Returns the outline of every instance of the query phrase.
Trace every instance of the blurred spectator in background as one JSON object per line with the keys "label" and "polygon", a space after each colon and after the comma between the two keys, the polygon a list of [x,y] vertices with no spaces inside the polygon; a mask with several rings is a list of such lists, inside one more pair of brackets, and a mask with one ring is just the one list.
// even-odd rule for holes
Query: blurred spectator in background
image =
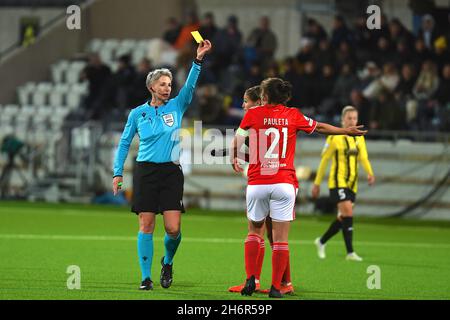
{"label": "blurred spectator in background", "polygon": [[364,89],[363,94],[365,98],[369,99],[377,99],[379,94],[381,94],[381,92],[385,92],[392,93],[397,86],[399,81],[399,77],[397,69],[393,63],[384,63],[381,76],[377,78],[373,81]]}
{"label": "blurred spectator in background", "polygon": [[318,104],[322,103],[324,99],[328,96],[333,89],[335,84],[335,79],[336,81],[334,70],[332,65],[328,64],[322,66],[320,70],[321,72],[318,78],[317,87],[317,102]]}
{"label": "blurred spectator in background", "polygon": [[376,63],[372,61],[367,61],[364,67],[359,74],[359,77],[360,81],[358,85],[358,88],[362,91],[380,76],[381,72]]}
{"label": "blurred spectator in background", "polygon": [[434,95],[434,97],[442,106],[446,106],[448,109],[450,106],[450,64],[447,64],[442,67],[442,77],[439,83],[438,89]]}
{"label": "blurred spectator in background", "polygon": [[324,39],[319,42],[318,47],[318,48],[314,50],[312,58],[314,62],[318,68],[322,68],[325,65],[330,65],[334,66],[336,61],[335,54],[334,50],[331,50],[331,46],[330,42],[326,39]]}
{"label": "blurred spectator in background", "polygon": [[432,15],[428,14],[427,14],[422,17],[422,26],[420,30],[419,31],[418,38],[423,39],[425,46],[430,50],[434,49],[433,48],[433,44],[437,37],[438,37],[438,33],[435,27],[435,21]]}
{"label": "blurred spectator in background", "polygon": [[229,67],[231,63],[235,62],[241,50],[242,38],[242,34],[238,28],[238,20],[236,16],[233,15],[228,17],[227,24],[224,29],[218,30],[215,37],[213,41],[214,47],[212,54],[211,59],[213,59],[213,64],[212,68],[217,74],[221,74],[223,70]]}
{"label": "blurred spectator in background", "polygon": [[433,98],[435,99],[437,103],[436,107],[437,111],[436,118],[441,120],[440,124],[441,129],[449,131],[450,119],[450,64],[445,64],[442,69],[442,77],[440,81],[439,86]]}
{"label": "blurred spectator in background", "polygon": [[181,25],[175,17],[169,17],[167,20],[167,29],[164,33],[163,36],[163,40],[164,40],[169,43],[169,44],[174,45],[180,34],[182,27]]}
{"label": "blurred spectator in background", "polygon": [[412,47],[414,39],[414,37],[406,28],[400,21],[399,19],[395,18],[394,18],[390,21],[389,26],[389,36],[391,42],[395,44],[401,41],[405,43],[407,47]]}
{"label": "blurred spectator in background", "polygon": [[368,29],[366,24],[367,18],[365,15],[356,18],[354,25],[354,29],[353,34],[355,48],[357,48],[355,52],[358,64],[357,66],[358,68],[362,67],[366,61],[370,60],[373,48],[372,47],[373,38],[372,30]]}
{"label": "blurred spectator in background", "polygon": [[394,60],[394,56],[392,48],[391,43],[386,37],[380,37],[377,42],[377,46],[376,50],[373,51],[372,60],[376,62],[378,66],[381,66],[385,64]]}
{"label": "blurred spectator in background", "polygon": [[405,119],[404,112],[394,97],[392,93],[388,91],[382,90],[379,94],[374,102],[372,103],[369,120],[369,129],[390,130],[400,130],[404,128]]}
{"label": "blurred spectator in background", "polygon": [[325,40],[327,39],[327,35],[325,30],[322,25],[318,23],[315,19],[309,18],[307,20],[306,30],[303,36],[304,37],[312,40],[315,47],[316,46],[318,45],[320,41]]}
{"label": "blurred spectator in background", "polygon": [[332,96],[336,101],[339,106],[336,110],[339,113],[343,106],[348,105],[350,101],[349,100],[351,90],[356,87],[358,83],[358,79],[353,73],[352,68],[350,64],[345,64],[340,68],[340,73],[336,80],[335,85],[333,89]]}
{"label": "blurred spectator in background", "polygon": [[371,48],[375,50],[378,45],[380,37],[381,38],[390,39],[390,32],[389,27],[388,20],[385,14],[381,13],[380,20],[380,25],[381,23],[380,29],[376,29],[370,30],[371,32]]}
{"label": "blurred spectator in background", "polygon": [[300,102],[301,104],[300,97],[300,93],[302,89],[300,82],[300,75],[297,69],[296,62],[293,57],[289,57],[284,60],[283,67],[283,76],[284,80],[289,81],[292,86],[292,97],[288,102],[288,106],[300,108],[301,107]]}
{"label": "blurred spectator in background", "polygon": [[298,63],[303,64],[307,62],[307,61],[311,61],[314,57],[315,56],[313,52],[314,46],[314,44],[312,40],[308,38],[302,38],[300,41],[300,46],[299,51],[296,57]]}
{"label": "blurred spectator in background", "polygon": [[392,62],[397,66],[395,67],[400,68],[403,64],[408,63],[413,63],[414,57],[414,53],[413,55],[411,47],[409,47],[407,42],[405,40],[401,39],[401,40],[395,43],[396,47],[393,53],[392,60]]}
{"label": "blurred spectator in background", "polygon": [[413,89],[417,78],[416,73],[414,67],[410,64],[404,64],[401,69],[400,79],[398,84],[396,88],[395,89],[396,98],[400,101],[405,98],[410,99],[412,96]]}
{"label": "blurred spectator in background", "polygon": [[101,104],[101,100],[102,94],[111,78],[111,69],[101,61],[100,56],[96,53],[92,53],[89,57],[88,64],[82,71],[80,75],[80,80],[83,81],[87,80],[89,84],[89,92],[85,100],[84,104],[86,109],[89,114],[91,114],[93,110],[99,108]]}
{"label": "blurred spectator in background", "polygon": [[432,54],[430,50],[426,47],[424,42],[423,39],[416,39],[415,43],[415,47],[413,61],[414,64],[419,67],[427,60],[432,59]]}
{"label": "blurred spectator in background", "polygon": [[247,43],[248,49],[252,52],[250,55],[250,61],[256,61],[261,64],[264,69],[266,67],[273,61],[275,52],[277,48],[278,43],[277,38],[273,31],[270,28],[270,21],[268,16],[262,16],[260,19],[260,25],[251,32],[248,38]]}
{"label": "blurred spectator in background", "polygon": [[404,64],[401,69],[400,80],[395,90],[395,98],[399,104],[400,108],[403,110],[405,117],[404,121],[406,126],[410,126],[415,119],[417,112],[417,102],[412,94],[415,83],[417,79],[417,74],[413,64]]}
{"label": "blurred spectator in background", "polygon": [[450,63],[450,52],[448,49],[448,44],[446,38],[443,36],[439,36],[434,42],[434,52],[433,59],[437,65],[438,69],[442,70],[445,64]]}
{"label": "blurred spectator in background", "polygon": [[394,91],[397,86],[399,82],[399,76],[398,71],[396,67],[393,63],[389,62],[385,64],[384,63],[382,74],[380,78],[380,82],[384,89],[391,93]]}
{"label": "blurred spectator in background", "polygon": [[258,63],[254,63],[251,67],[249,72],[246,77],[244,85],[247,88],[249,88],[260,84],[264,78],[261,67]]}
{"label": "blurred spectator in background", "polygon": [[350,104],[355,107],[358,111],[358,120],[359,118],[358,124],[364,125],[367,129],[369,127],[370,107],[371,107],[369,101],[363,96],[361,91],[357,89],[353,89],[350,94]]}
{"label": "blurred spectator in background", "polygon": [[223,124],[223,119],[225,119],[225,112],[223,106],[223,97],[220,93],[216,85],[209,84],[207,85],[199,86],[196,91],[197,99],[198,100],[199,116],[201,120],[204,124]]}
{"label": "blurred spectator in background", "polygon": [[[220,78],[220,74],[216,71],[214,52],[213,54],[205,56],[203,61],[202,68],[202,72],[199,77],[197,85],[200,87],[211,84],[217,84]],[[218,27],[216,26],[214,14],[211,12],[207,12],[203,14],[202,19],[200,23],[199,32],[203,39],[209,39],[214,40],[218,31]],[[215,42],[213,51],[216,49]]]}
{"label": "blurred spectator in background", "polygon": [[[300,98],[301,106],[302,110],[306,108],[310,108],[314,109],[318,107],[320,97],[318,95],[318,89],[317,85],[319,79],[316,72],[316,67],[312,61],[307,61],[304,65],[304,70],[299,79],[300,83]],[[310,115],[310,112],[306,113]]]}
{"label": "blurred spectator in background", "polygon": [[270,64],[266,70],[265,75],[264,73],[264,78],[279,78],[280,76],[280,70],[279,66],[277,62],[274,62]]}
{"label": "blurred spectator in background", "polygon": [[119,57],[118,62],[118,69],[114,75],[114,82],[116,90],[115,90],[117,102],[117,106],[119,110],[125,110],[130,107],[134,103],[133,99],[135,79],[136,75],[134,67],[131,63],[131,56],[127,54]]}
{"label": "blurred spectator in background", "polygon": [[413,13],[413,31],[414,35],[418,35],[419,33],[420,28],[422,24],[422,19],[425,14],[430,14],[434,11],[435,7],[435,5],[434,0],[409,0],[408,2],[409,6]]}
{"label": "blurred spectator in background", "polygon": [[[342,107],[350,103],[350,93],[354,87],[355,88],[358,83],[358,78],[353,74],[351,64],[344,64],[341,68],[338,76],[330,75],[327,76],[330,85],[331,79],[329,78],[333,76],[334,84],[330,93],[323,97],[319,97],[319,104],[316,110],[317,114],[314,116],[321,121],[338,122],[340,121],[335,118],[339,118],[339,114],[342,109]],[[322,77],[326,77],[323,75],[333,71],[327,68],[326,67],[322,72]],[[324,90],[323,86],[320,90]]]}
{"label": "blurred spectator in background", "polygon": [[446,39],[447,43],[447,45],[450,45],[450,13],[448,13],[447,17],[447,21],[446,26],[444,30],[446,31],[444,35]]}
{"label": "blurred spectator in background", "polygon": [[331,45],[336,48],[339,47],[340,43],[344,41],[345,41],[353,45],[353,37],[352,32],[347,26],[345,21],[343,17],[339,15],[334,16],[333,24],[331,38]]}
{"label": "blurred spectator in background", "polygon": [[186,22],[182,28],[178,37],[176,41],[175,42],[174,46],[176,49],[180,49],[184,47],[192,41],[192,37],[191,32],[194,31],[199,30],[200,26],[200,25],[197,14],[193,11],[190,11],[187,16],[186,18]]}
{"label": "blurred spectator in background", "polygon": [[434,93],[439,85],[439,78],[437,72],[435,63],[430,60],[426,60],[423,64],[419,75],[414,87],[413,92],[417,99],[427,99],[431,97]]}
{"label": "blurred spectator in background", "polygon": [[355,67],[356,67],[356,63],[355,65],[356,60],[352,50],[348,42],[346,41],[342,41],[339,45],[338,49],[335,56],[336,58],[336,67],[339,68],[343,66],[345,64],[349,64]]}
{"label": "blurred spectator in background", "polygon": [[215,19],[214,16],[212,12],[209,12],[205,13],[201,22],[200,25],[199,31],[203,38],[206,39],[214,39],[215,36],[218,29],[215,23]]}
{"label": "blurred spectator in background", "polygon": [[[145,84],[148,73],[153,69],[153,67],[150,60],[144,57],[139,63],[137,68],[137,72],[134,81],[133,87],[134,95],[133,93],[134,101],[132,105],[137,106],[142,104],[149,100],[150,96],[149,92]],[[177,91],[176,88],[173,88],[174,91]]]}
{"label": "blurred spectator in background", "polygon": [[436,91],[439,85],[439,77],[437,72],[436,65],[433,61],[428,60],[423,63],[422,68],[414,87],[413,93],[418,103],[417,108],[418,106],[416,117],[416,124],[418,125],[418,129],[423,130],[429,129],[431,120],[434,116],[434,111],[433,106],[429,101]]}
{"label": "blurred spectator in background", "polygon": [[225,123],[226,125],[230,125],[235,127],[239,125],[242,119],[244,114],[244,110],[242,106],[243,104],[243,92],[245,92],[245,88],[241,85],[237,85],[234,89],[231,95],[226,98],[225,101],[226,114]]}

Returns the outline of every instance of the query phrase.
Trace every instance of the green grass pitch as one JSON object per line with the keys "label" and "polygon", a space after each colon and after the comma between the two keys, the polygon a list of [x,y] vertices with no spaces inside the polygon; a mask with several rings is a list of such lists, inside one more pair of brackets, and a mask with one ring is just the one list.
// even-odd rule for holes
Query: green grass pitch
{"label": "green grass pitch", "polygon": [[[5,202],[0,202],[0,299],[170,299],[185,300],[208,299],[244,299],[238,294],[226,292],[229,286],[238,284],[244,281],[243,243],[246,233],[246,219],[244,213],[197,210],[191,210],[183,216],[182,226],[183,240],[174,261],[174,283],[170,289],[164,289],[159,286],[160,258],[163,254],[163,230],[162,217],[158,215],[155,236],[155,254],[151,273],[156,287],[153,291],[139,291],[140,274],[136,251],[137,218],[125,207]],[[296,293],[285,299],[450,299],[450,222],[407,221],[398,219],[355,218],[354,244],[356,252],[364,258],[364,262],[349,262],[344,259],[345,249],[341,234],[336,235],[327,245],[327,259],[322,261],[317,258],[313,239],[324,232],[333,218],[304,216],[298,215],[291,228],[290,243],[292,277]],[[69,265],[78,265],[81,270],[81,290],[68,290],[66,283],[69,276],[66,272]],[[378,265],[381,271],[381,289],[367,289],[368,274],[366,269],[371,265]],[[262,287],[269,287],[271,277],[271,252],[266,240],[266,251],[262,279]],[[247,299],[267,299],[266,295],[255,294]]]}

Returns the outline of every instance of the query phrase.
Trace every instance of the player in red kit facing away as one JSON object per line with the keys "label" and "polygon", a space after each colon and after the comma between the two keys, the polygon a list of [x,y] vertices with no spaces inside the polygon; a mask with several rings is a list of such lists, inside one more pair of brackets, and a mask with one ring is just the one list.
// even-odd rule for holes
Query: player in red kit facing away
{"label": "player in red kit facing away", "polygon": [[[248,111],[251,108],[261,105],[261,90],[259,85],[250,88],[245,91],[243,99],[243,105],[244,113]],[[260,284],[260,280],[264,258],[265,252],[265,247],[264,234],[260,234],[259,237],[260,248],[258,253],[258,257],[255,276],[256,292],[263,293],[268,293],[270,290],[261,290]],[[290,277],[290,264],[288,260],[281,284],[280,292],[283,294],[290,294],[294,292]],[[265,223],[267,234],[271,249],[272,247],[273,249],[271,218],[266,216]],[[227,289],[230,292],[236,292],[240,293],[245,285],[245,283],[233,286]],[[249,228],[252,228],[250,220],[248,222]],[[246,162],[248,162],[248,155],[246,152]],[[246,147],[248,144],[248,139],[246,139]],[[214,151],[214,155],[216,155],[216,151]],[[219,155],[223,153],[220,151]]]}
{"label": "player in red kit facing away", "polygon": [[298,183],[294,166],[294,160],[297,132],[303,131],[309,134],[315,131],[322,134],[335,135],[343,134],[352,136],[359,135],[364,135],[367,131],[360,130],[362,126],[355,126],[344,129],[318,122],[303,115],[298,108],[285,107],[291,96],[292,87],[290,83],[278,78],[268,78],[261,83],[261,94],[262,106],[250,109],[245,115],[232,143],[230,155],[234,170],[239,173],[243,171],[238,159],[245,159],[245,154],[242,150],[246,135],[250,136],[248,182],[246,197],[247,207],[247,217],[250,222],[249,232],[245,241],[245,267],[247,276],[245,284],[241,292],[242,295],[252,295],[256,288],[255,279],[261,236],[264,232],[264,222],[269,215],[272,221],[272,237],[273,241],[272,262],[272,283],[268,297],[281,298],[281,282],[289,257],[288,237],[290,224],[295,218],[295,203],[298,187]]}

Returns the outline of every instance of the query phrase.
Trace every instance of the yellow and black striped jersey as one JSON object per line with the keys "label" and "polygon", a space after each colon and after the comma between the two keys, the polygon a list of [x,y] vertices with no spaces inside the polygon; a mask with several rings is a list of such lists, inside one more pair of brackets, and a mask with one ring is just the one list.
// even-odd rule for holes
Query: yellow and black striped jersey
{"label": "yellow and black striped jersey", "polygon": [[368,158],[368,154],[364,137],[360,136],[355,137],[343,135],[338,135],[334,136],[328,136],[324,147],[322,151],[321,160],[315,179],[314,184],[320,185],[324,176],[330,159],[332,159],[332,164],[329,176],[328,185],[330,189],[335,188],[348,188],[355,193],[357,192],[358,168],[358,160],[363,165],[364,169],[368,174],[373,175],[372,168]]}

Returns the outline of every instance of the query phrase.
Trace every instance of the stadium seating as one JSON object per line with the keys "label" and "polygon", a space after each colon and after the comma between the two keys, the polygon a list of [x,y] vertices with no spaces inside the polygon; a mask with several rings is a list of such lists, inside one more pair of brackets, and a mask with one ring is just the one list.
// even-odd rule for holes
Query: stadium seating
{"label": "stadium seating", "polygon": [[[378,181],[376,186],[370,189],[366,186],[365,173],[360,169],[360,177],[357,214],[385,215],[404,208],[431,190],[442,172],[443,162],[438,158],[442,153],[443,144],[437,143],[421,143],[378,141],[370,141],[367,146]],[[79,74],[86,64],[82,61],[62,60],[50,66],[51,82],[26,83],[17,89],[17,104],[0,106],[0,139],[12,131],[21,139],[33,146],[48,145],[48,153],[55,154],[55,148],[51,140],[60,138],[65,117],[72,111],[78,108],[81,100],[88,92],[88,83],[79,83]],[[245,206],[245,179],[241,176],[232,174],[230,165],[218,164],[212,165],[194,164],[191,173],[186,175],[185,191],[186,203],[198,203],[202,206],[214,209],[230,209],[243,211]],[[159,39],[147,40],[92,39],[86,51],[99,53],[103,59],[114,71],[117,67],[116,59],[124,54],[131,53],[132,62],[136,64],[144,57],[150,56],[155,65],[174,65],[177,53],[168,49]],[[302,138],[297,146],[298,154],[296,165],[301,165],[312,171],[316,170],[323,145],[323,139]],[[112,132],[105,132],[98,152],[102,165],[96,168],[102,178],[102,186],[109,187],[110,171],[113,153],[121,132],[114,133],[113,139],[109,136]],[[311,184],[309,179],[301,182],[299,197],[299,210],[304,213],[313,213],[314,204],[308,200]],[[427,218],[441,217],[447,212],[450,205],[450,192],[446,191],[438,200],[438,206],[429,210]],[[137,139],[135,139],[124,167],[125,173],[125,185],[131,186],[133,160],[137,150]],[[21,187],[21,180],[13,176],[13,186]],[[328,193],[325,179],[322,188],[324,196]],[[219,191],[212,186],[221,185]]]}
{"label": "stadium seating", "polygon": [[168,66],[175,66],[178,53],[166,43],[160,39],[156,38],[155,39],[145,40],[126,39],[122,40],[112,39],[108,39],[104,40],[100,39],[93,39],[89,44],[87,48],[88,52],[95,52],[99,54],[103,62],[111,67],[112,71],[117,71],[117,66],[116,61],[121,56],[127,54],[131,54],[131,62],[136,66],[144,57],[150,57],[155,66],[163,65]]}
{"label": "stadium seating", "polygon": [[[17,88],[17,104],[12,104],[0,106],[0,142],[7,134],[13,134],[27,145],[34,150],[32,154],[43,152],[40,156],[47,160],[44,164],[47,169],[56,170],[56,164],[51,162],[55,154],[55,141],[61,138],[64,121],[67,115],[72,111],[80,107],[81,100],[88,92],[88,82],[79,82],[80,71],[87,65],[85,61],[76,61],[62,60],[50,66],[51,83],[47,81],[35,83],[28,82]],[[25,181],[16,173],[11,176],[11,189],[16,190],[23,190]],[[31,179],[31,174],[27,165],[21,164],[19,168],[21,174]],[[0,169],[4,164],[5,158],[0,156]],[[37,168],[41,172],[44,168]]]}
{"label": "stadium seating", "polygon": [[[65,118],[70,112],[76,110],[87,93],[87,84],[79,84],[80,71],[85,67],[85,62],[68,60],[62,60],[48,66],[48,77],[42,74],[36,75],[33,79],[41,79],[33,83],[22,83],[16,90],[17,99],[14,101],[14,105],[0,105],[0,143],[6,134],[14,133],[28,145],[35,147],[41,146],[41,150],[36,152],[44,151],[41,163],[37,162],[41,167],[47,168],[52,153],[54,153],[51,138],[58,138],[58,133],[61,134]],[[117,68],[116,59],[122,54],[133,53],[132,58],[135,63],[139,62],[142,58],[147,56],[148,50],[148,45],[146,40],[139,41],[132,39],[119,40],[115,39],[98,40],[94,39],[89,45],[92,51],[101,53],[107,63],[111,66],[114,72]],[[51,4],[59,1],[6,1],[7,4],[13,6],[20,5],[29,7],[32,2],[36,2],[32,7],[47,4]],[[56,52],[52,57],[69,55],[73,48],[66,48],[60,52]],[[21,183],[15,173],[12,178],[12,188],[21,187]],[[42,39],[48,35],[49,23],[43,23],[45,34],[41,31]],[[58,6],[65,10],[71,3],[63,0]],[[63,141],[57,146],[63,149],[70,148],[70,144]],[[5,156],[0,154],[0,173],[2,172]],[[65,12],[61,12],[58,20],[63,21]],[[40,82],[44,76],[47,77],[45,82]],[[32,52],[34,48],[30,47],[27,51]],[[22,171],[27,175],[27,167]],[[74,4],[80,4],[79,0]],[[34,149],[31,153],[36,153]]]}

